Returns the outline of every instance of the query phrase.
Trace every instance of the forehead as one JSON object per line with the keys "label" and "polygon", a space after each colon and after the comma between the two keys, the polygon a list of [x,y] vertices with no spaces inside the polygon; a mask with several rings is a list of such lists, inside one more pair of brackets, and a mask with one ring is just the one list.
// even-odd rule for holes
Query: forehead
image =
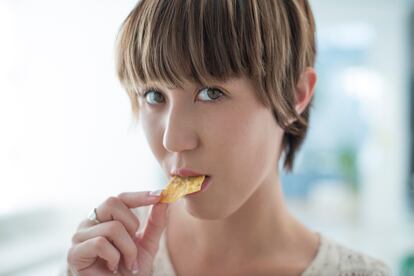
{"label": "forehead", "polygon": [[151,87],[156,88],[166,88],[171,90],[174,89],[178,88],[180,86],[173,84],[167,84],[163,82],[157,81],[150,81],[146,82],[139,82],[137,85],[138,90],[146,89]]}

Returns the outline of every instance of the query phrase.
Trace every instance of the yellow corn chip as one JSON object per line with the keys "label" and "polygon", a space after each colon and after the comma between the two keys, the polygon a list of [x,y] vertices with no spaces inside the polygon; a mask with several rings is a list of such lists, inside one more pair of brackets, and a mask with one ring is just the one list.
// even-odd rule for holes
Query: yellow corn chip
{"label": "yellow corn chip", "polygon": [[180,198],[188,194],[199,191],[204,180],[206,176],[187,177],[173,176],[169,182],[166,188],[161,192],[161,198],[160,202],[167,203],[172,203],[176,201]]}

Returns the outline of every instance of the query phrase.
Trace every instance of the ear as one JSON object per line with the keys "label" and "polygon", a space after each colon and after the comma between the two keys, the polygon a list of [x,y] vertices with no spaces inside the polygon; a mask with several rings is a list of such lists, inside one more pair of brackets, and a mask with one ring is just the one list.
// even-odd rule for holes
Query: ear
{"label": "ear", "polygon": [[[306,108],[313,97],[314,91],[316,84],[317,78],[317,74],[314,68],[308,66],[303,72],[300,77],[296,87],[296,92],[295,96],[296,100],[295,109],[298,114],[301,114]],[[289,124],[293,123],[296,119],[289,120]]]}
{"label": "ear", "polygon": [[310,67],[307,67],[301,75],[301,76],[296,87],[296,103],[295,108],[297,112],[297,113],[301,114],[305,109],[308,105],[313,96],[315,87],[316,85],[317,78],[317,74],[314,68]]}

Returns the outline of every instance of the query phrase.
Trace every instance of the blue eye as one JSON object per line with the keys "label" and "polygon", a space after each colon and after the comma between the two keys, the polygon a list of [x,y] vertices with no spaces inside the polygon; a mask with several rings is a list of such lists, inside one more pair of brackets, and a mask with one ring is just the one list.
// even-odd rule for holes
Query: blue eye
{"label": "blue eye", "polygon": [[153,105],[158,104],[164,102],[164,98],[162,94],[154,89],[153,88],[149,88],[144,94],[143,96],[148,103]]}
{"label": "blue eye", "polygon": [[221,99],[220,97],[224,95],[224,93],[219,90],[220,89],[209,87],[208,87],[201,89],[198,95],[201,95],[203,99],[201,100],[211,102],[216,101]]}

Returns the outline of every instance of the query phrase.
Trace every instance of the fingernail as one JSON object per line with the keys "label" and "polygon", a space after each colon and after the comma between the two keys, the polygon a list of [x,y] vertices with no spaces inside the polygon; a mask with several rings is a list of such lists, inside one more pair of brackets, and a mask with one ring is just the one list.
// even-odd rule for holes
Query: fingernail
{"label": "fingernail", "polygon": [[136,261],[133,265],[132,270],[132,274],[137,274],[139,271],[138,262]]}
{"label": "fingernail", "polygon": [[149,196],[160,196],[162,192],[162,189],[159,190],[153,191],[152,190],[149,194]]}
{"label": "fingernail", "polygon": [[118,272],[118,266],[117,264],[113,271],[113,274],[117,274]]}

